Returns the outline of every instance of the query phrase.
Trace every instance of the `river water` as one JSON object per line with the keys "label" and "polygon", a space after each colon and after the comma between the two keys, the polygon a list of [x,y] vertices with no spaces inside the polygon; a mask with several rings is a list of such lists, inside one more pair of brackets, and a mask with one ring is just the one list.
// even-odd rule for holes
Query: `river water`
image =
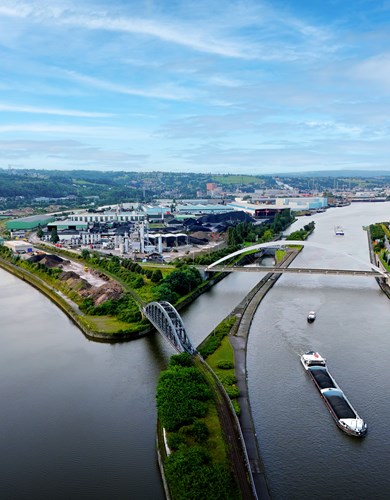
{"label": "river water", "polygon": [[[253,414],[261,451],[273,498],[278,499],[384,499],[390,496],[390,433],[388,427],[390,392],[389,358],[390,348],[390,303],[373,278],[336,276],[283,275],[261,304],[254,318],[250,332],[248,350],[248,368],[249,390]],[[314,248],[305,248],[292,265],[303,267],[365,269],[362,265],[352,260],[351,255],[368,261],[367,235],[361,226],[390,219],[390,204],[366,204],[362,203],[299,219],[291,228],[289,232],[299,228],[308,221],[315,220],[316,228],[309,241],[322,244],[346,255]],[[369,426],[368,435],[363,439],[349,437],[337,428],[311,380],[299,362],[299,354],[314,349],[327,358],[329,370],[353,405]],[[307,324],[306,317],[309,310],[317,311],[317,320],[312,324]],[[334,236],[335,225],[343,225],[346,236]]]}
{"label": "river water", "polygon": [[[170,347],[158,334],[131,342],[112,345],[88,341],[60,310],[36,290],[0,269],[0,450],[0,498],[5,499],[43,498],[128,499],[164,499],[155,453],[155,388],[160,371],[165,367],[172,352]],[[385,498],[390,483],[385,473],[390,470],[389,435],[386,425],[389,378],[386,371],[390,343],[386,329],[390,316],[389,302],[372,278],[287,275],[281,278],[259,307],[249,336],[248,365],[250,395],[256,428],[273,498]],[[355,205],[300,219],[291,229],[299,228],[314,218],[317,228],[309,239],[367,260],[367,239],[361,225],[389,219],[389,203]],[[327,357],[330,370],[362,417],[369,423],[369,434],[362,440],[350,438],[337,429],[309,378],[299,363],[299,353],[312,348]],[[263,275],[233,273],[181,313],[191,339],[197,344],[231,311]],[[293,264],[298,266],[363,268],[348,256],[307,247]],[[310,309],[317,310],[317,321],[307,326],[306,315]],[[343,224],[345,237],[334,237],[333,226]]]}

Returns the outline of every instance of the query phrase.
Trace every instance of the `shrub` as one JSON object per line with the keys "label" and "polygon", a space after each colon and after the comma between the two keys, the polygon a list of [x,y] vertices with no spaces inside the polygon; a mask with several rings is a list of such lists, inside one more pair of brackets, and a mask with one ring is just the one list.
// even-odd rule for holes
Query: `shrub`
{"label": "shrub", "polygon": [[171,454],[164,463],[164,467],[168,482],[172,489],[172,497],[184,500],[204,499],[211,500],[234,500],[240,498],[232,479],[229,469],[226,466],[218,464],[212,464],[210,455],[206,451],[199,447],[181,447],[179,450]]}
{"label": "shrub", "polygon": [[231,400],[232,405],[235,412],[237,416],[239,416],[241,412],[241,408],[239,404],[236,400],[232,399],[234,400]]}
{"label": "shrub", "polygon": [[217,367],[221,369],[230,369],[234,368],[234,363],[228,360],[222,360],[217,363]]}
{"label": "shrub", "polygon": [[176,450],[182,445],[185,443],[185,439],[183,436],[178,433],[170,433],[167,439],[168,447],[172,450]]}
{"label": "shrub", "polygon": [[232,385],[236,383],[237,381],[237,377],[234,375],[232,375],[228,374],[230,375],[225,375],[221,377],[221,380],[223,384],[227,386],[228,385]]}
{"label": "shrub", "polygon": [[240,394],[240,392],[236,385],[229,385],[225,387],[225,389],[227,393],[230,398],[237,398]]}
{"label": "shrub", "polygon": [[173,431],[183,425],[191,424],[196,417],[204,417],[207,412],[207,405],[206,401],[211,397],[211,393],[200,372],[193,367],[184,367],[175,365],[171,367],[160,375],[157,390],[157,405],[159,417],[162,425],[169,431]]}
{"label": "shrub", "polygon": [[169,365],[172,366],[177,366],[188,367],[193,366],[192,356],[188,353],[184,352],[179,354],[171,356]]}

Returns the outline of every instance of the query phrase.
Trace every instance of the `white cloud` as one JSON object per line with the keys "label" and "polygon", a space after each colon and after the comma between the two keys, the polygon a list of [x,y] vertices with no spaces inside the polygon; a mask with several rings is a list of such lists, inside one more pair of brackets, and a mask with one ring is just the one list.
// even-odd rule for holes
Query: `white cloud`
{"label": "white cloud", "polygon": [[352,74],[356,75],[361,80],[371,81],[378,84],[385,89],[388,90],[390,85],[390,53],[383,53],[374,56],[363,61],[355,66],[352,70]]}

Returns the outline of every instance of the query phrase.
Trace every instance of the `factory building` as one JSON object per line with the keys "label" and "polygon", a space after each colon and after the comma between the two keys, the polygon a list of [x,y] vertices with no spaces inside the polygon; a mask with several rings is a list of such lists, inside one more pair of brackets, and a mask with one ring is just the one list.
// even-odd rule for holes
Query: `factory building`
{"label": "factory building", "polygon": [[29,243],[22,240],[9,240],[11,241],[6,241],[2,244],[6,247],[12,250],[14,253],[19,254],[29,253],[33,251],[32,245]]}
{"label": "factory building", "polygon": [[55,220],[55,217],[47,214],[43,214],[41,215],[37,215],[25,217],[20,218],[11,220],[6,222],[6,229],[12,232],[17,231],[31,231],[36,229],[40,226],[42,227]]}

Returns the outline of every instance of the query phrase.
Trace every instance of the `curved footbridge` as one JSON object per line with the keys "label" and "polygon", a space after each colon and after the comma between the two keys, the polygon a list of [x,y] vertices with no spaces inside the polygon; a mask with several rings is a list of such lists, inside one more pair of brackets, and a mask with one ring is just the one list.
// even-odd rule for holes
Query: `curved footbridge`
{"label": "curved footbridge", "polygon": [[[354,276],[369,276],[383,278],[390,281],[390,274],[374,264],[358,258],[350,254],[341,251],[330,246],[304,240],[279,240],[253,245],[237,251],[226,256],[216,261],[210,265],[201,269],[206,272],[254,272],[259,271],[276,273],[317,274],[343,275]],[[298,246],[308,247],[325,250],[334,253],[345,256],[369,269],[365,270],[337,269],[298,268],[271,266],[273,267],[253,266],[255,267],[233,266],[227,266],[222,263],[232,258],[251,251],[269,248],[280,249],[286,250],[290,246]]]}

